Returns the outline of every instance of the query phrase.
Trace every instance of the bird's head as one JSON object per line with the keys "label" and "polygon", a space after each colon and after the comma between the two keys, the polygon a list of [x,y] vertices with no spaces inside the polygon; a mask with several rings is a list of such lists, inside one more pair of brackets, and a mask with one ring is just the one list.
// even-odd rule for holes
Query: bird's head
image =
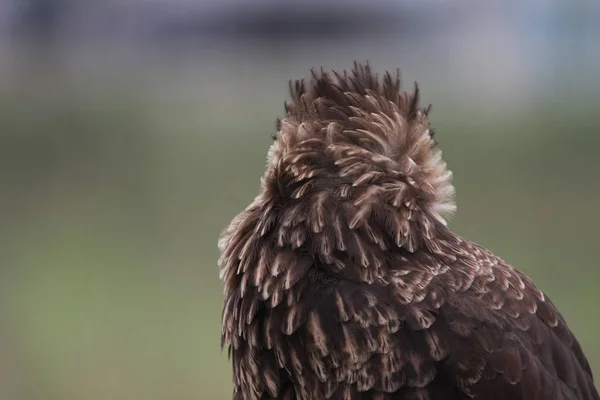
{"label": "bird's head", "polygon": [[[249,286],[256,286],[268,299],[277,285],[289,288],[316,263],[330,275],[371,282],[384,277],[381,253],[394,246],[412,252],[435,245],[435,237],[455,208],[451,173],[442,159],[428,121],[428,109],[420,109],[418,88],[412,93],[401,92],[399,74],[394,77],[387,72],[381,81],[367,65],[356,64],[350,74],[314,72],[310,82],[298,81],[291,84],[292,101],[285,106],[286,114],[278,123],[259,194],[251,205],[234,219],[221,238],[221,274],[228,287],[241,288],[241,297]],[[274,282],[283,275],[283,282],[268,284],[269,279]]]}
{"label": "bird's head", "polygon": [[[407,218],[433,218],[445,224],[447,219],[455,210],[454,189],[451,183],[452,174],[447,168],[436,145],[428,119],[429,108],[419,109],[419,88],[410,93],[400,91],[399,71],[394,78],[387,72],[382,82],[372,73],[368,64],[364,66],[356,64],[351,74],[314,72],[312,82],[297,81],[291,85],[292,103],[286,103],[286,116],[277,122],[277,132],[268,154],[267,170],[264,176],[261,191],[267,201],[275,199],[282,205],[303,203],[307,208],[327,201],[329,212],[344,207],[350,230],[365,222],[379,205],[386,205],[403,211]],[[311,218],[305,213],[287,213],[282,224],[308,222],[315,233],[324,229],[326,216]]]}

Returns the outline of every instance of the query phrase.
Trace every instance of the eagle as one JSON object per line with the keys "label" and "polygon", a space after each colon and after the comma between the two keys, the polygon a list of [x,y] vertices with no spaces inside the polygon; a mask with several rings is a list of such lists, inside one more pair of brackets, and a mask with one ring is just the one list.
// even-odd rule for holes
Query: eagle
{"label": "eagle", "polygon": [[290,81],[291,101],[285,103],[285,117],[278,119],[257,198],[221,233],[219,267],[224,286],[221,347],[227,348],[233,367],[233,400],[407,399],[438,400],[478,399],[600,400],[589,364],[579,343],[556,307],[531,279],[488,250],[451,231],[446,223],[456,209],[451,173],[443,160],[428,119],[430,107],[420,107],[418,84],[410,93],[401,89],[400,72],[375,75],[368,63],[355,63],[351,72],[312,69],[312,79]]}

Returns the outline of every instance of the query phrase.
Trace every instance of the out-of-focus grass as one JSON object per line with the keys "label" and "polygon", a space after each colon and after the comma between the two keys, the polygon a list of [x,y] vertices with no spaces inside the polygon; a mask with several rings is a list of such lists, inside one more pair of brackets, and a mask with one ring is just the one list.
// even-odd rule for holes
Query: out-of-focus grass
{"label": "out-of-focus grass", "polygon": [[[0,100],[0,174],[2,178],[0,314],[2,327],[0,371],[7,377],[0,387],[1,398],[60,399],[218,399],[230,397],[230,366],[219,348],[221,295],[222,287],[217,278],[217,236],[230,219],[255,197],[276,115],[282,112],[264,92],[246,97],[244,110],[233,114],[226,95],[213,104],[208,94],[195,102],[181,103],[150,100],[145,94],[114,90],[97,95],[62,88],[53,94],[7,92]],[[554,299],[580,340],[595,370],[600,372],[600,324],[595,307],[600,300],[597,289],[599,275],[595,247],[600,189],[597,183],[599,135],[594,133],[600,121],[598,102],[572,105],[542,103],[522,111],[478,113],[473,104],[453,105],[453,114],[443,111],[446,99],[436,99],[433,119],[445,157],[454,173],[459,210],[451,225],[456,231],[486,246],[528,274]],[[281,90],[273,89],[279,105]]]}

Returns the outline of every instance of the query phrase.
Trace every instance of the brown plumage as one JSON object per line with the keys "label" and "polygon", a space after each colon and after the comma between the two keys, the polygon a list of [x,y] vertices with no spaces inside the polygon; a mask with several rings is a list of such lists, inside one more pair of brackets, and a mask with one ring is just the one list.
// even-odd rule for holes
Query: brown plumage
{"label": "brown plumage", "polygon": [[356,65],[350,74],[314,72],[310,84],[299,80],[291,85],[293,99],[278,126],[259,194],[252,204],[232,221],[219,243],[222,254],[219,263],[226,290],[222,318],[222,345],[228,347],[233,365],[234,400],[283,399],[517,399],[600,399],[582,348],[553,304],[528,278],[489,251],[449,231],[445,218],[454,211],[452,177],[442,160],[427,119],[428,109],[420,109],[418,88],[412,94],[401,92],[399,78],[386,74],[381,82],[367,65]]}

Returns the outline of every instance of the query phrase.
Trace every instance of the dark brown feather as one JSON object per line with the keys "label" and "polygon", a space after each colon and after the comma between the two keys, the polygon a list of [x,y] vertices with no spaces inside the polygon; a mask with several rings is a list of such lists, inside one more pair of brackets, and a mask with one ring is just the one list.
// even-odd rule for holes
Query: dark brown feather
{"label": "dark brown feather", "polygon": [[446,217],[454,211],[452,178],[436,147],[427,118],[429,108],[420,110],[418,88],[411,94],[401,91],[399,75],[385,74],[381,82],[367,65],[356,64],[352,73],[326,73],[313,70],[311,82],[290,82],[292,102],[285,105],[286,116],[279,121],[259,195],[247,209],[234,219],[221,238],[221,276],[225,283],[222,323],[222,345],[228,348],[233,364],[234,400],[289,399],[424,399],[556,399],[600,400],[587,361],[580,346],[557,309],[528,278],[485,249],[452,233],[446,226]]}

